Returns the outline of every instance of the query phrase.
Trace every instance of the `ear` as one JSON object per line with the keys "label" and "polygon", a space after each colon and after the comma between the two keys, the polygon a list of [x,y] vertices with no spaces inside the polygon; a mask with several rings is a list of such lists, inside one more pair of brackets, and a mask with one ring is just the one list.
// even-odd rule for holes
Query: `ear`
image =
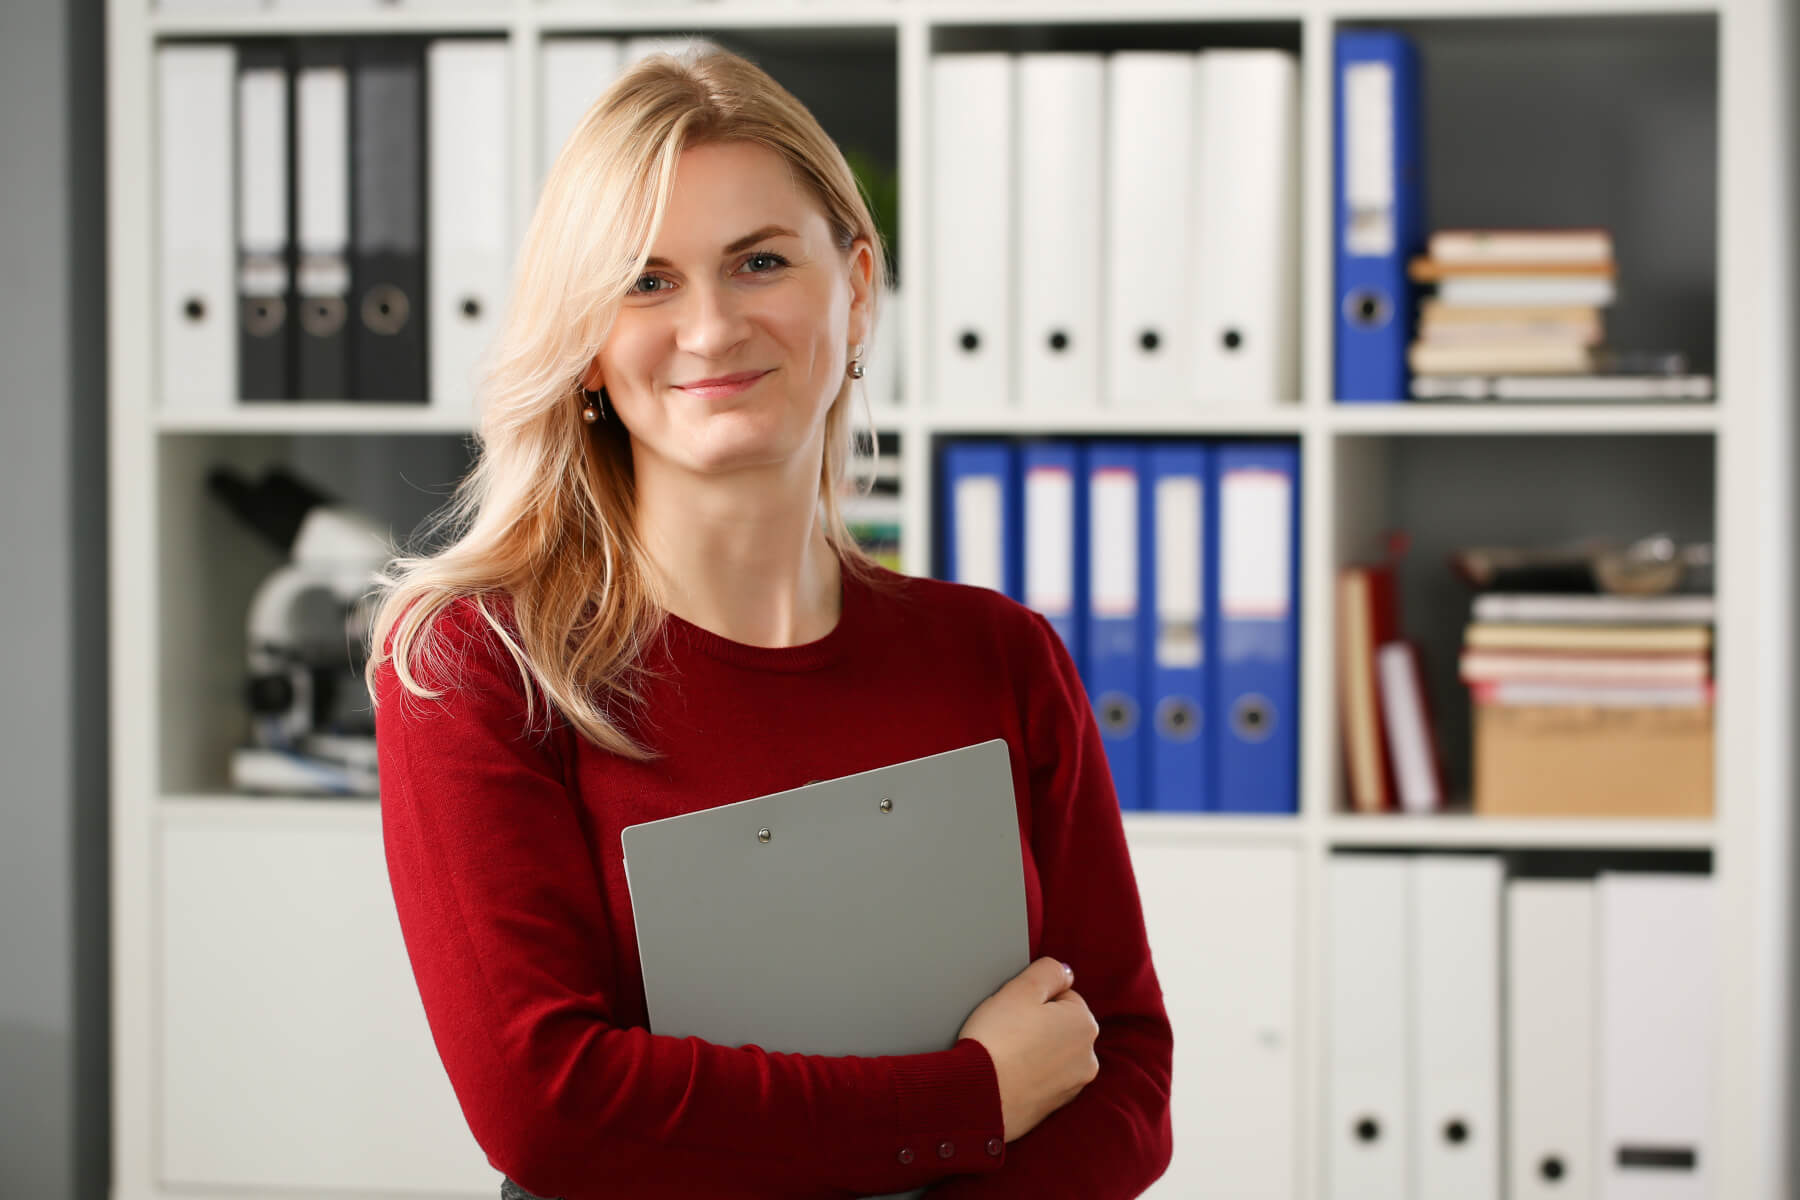
{"label": "ear", "polygon": [[868,238],[857,237],[849,250],[849,278],[852,294],[847,334],[851,343],[867,346],[872,341],[874,299],[873,295],[874,249]]}
{"label": "ear", "polygon": [[602,386],[602,378],[598,356],[595,356],[590,362],[581,379],[581,386],[585,389],[591,391],[598,391]]}

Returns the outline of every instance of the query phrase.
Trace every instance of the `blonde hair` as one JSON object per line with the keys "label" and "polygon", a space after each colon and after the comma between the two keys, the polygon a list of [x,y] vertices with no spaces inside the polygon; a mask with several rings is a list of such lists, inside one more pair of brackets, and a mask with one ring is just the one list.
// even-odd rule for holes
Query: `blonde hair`
{"label": "blonde hair", "polygon": [[[822,206],[837,246],[847,252],[862,237],[873,250],[872,308],[885,290],[885,249],[864,197],[840,150],[805,108],[756,64],[703,41],[677,56],[657,53],[634,64],[590,106],[550,170],[517,259],[510,305],[479,369],[478,459],[433,525],[454,539],[434,554],[396,557],[381,574],[365,677],[372,697],[390,633],[395,673],[407,692],[428,700],[444,695],[422,681],[414,666],[444,665],[436,618],[467,597],[519,667],[532,724],[540,689],[549,707],[606,750],[642,761],[655,756],[626,732],[616,712],[640,703],[644,653],[668,610],[633,526],[635,492],[628,437],[616,418],[589,426],[580,419],[581,378],[603,344],[623,298],[640,274],[668,205],[677,161],[685,148],[715,142],[753,142],[781,154]],[[819,488],[823,533],[847,569],[866,579],[875,567],[845,526],[837,497],[854,456],[850,379],[845,379],[828,412]]]}

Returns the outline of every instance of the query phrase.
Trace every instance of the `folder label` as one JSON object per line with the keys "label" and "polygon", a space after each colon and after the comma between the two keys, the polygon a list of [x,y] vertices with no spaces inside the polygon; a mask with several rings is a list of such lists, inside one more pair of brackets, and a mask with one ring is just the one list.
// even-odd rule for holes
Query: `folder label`
{"label": "folder label", "polygon": [[[1091,599],[1092,611],[1096,617],[1134,617],[1138,608],[1138,538],[1131,536],[1094,536],[1090,545],[1094,558],[1092,575],[1093,593]],[[1094,471],[1090,479],[1091,528],[1097,535],[1104,530],[1136,530],[1138,522],[1137,475],[1133,470],[1102,467]]]}
{"label": "folder label", "polygon": [[957,480],[954,489],[954,502],[956,515],[955,558],[957,581],[998,591],[1004,591],[1002,489],[1001,480],[993,476],[972,475]]}
{"label": "folder label", "polygon": [[1383,256],[1395,253],[1396,241],[1394,179],[1394,84],[1392,67],[1386,62],[1366,61],[1347,66],[1345,73],[1346,188],[1349,219],[1344,235],[1347,252],[1361,256]]}
{"label": "folder label", "polygon": [[1166,668],[1192,668],[1202,664],[1201,620],[1203,588],[1201,550],[1203,535],[1203,504],[1200,480],[1189,475],[1160,478],[1154,487],[1156,555],[1155,610],[1157,620],[1154,652],[1157,665]]}
{"label": "folder label", "polygon": [[1062,466],[1035,466],[1027,471],[1025,481],[1026,539],[1026,604],[1045,615],[1063,615],[1072,611],[1074,592],[1074,483],[1072,473]]}
{"label": "folder label", "polygon": [[1221,548],[1220,609],[1225,618],[1279,621],[1287,619],[1291,605],[1290,548],[1284,533],[1292,528],[1292,490],[1288,478],[1279,471],[1243,468],[1226,474],[1221,487]]}

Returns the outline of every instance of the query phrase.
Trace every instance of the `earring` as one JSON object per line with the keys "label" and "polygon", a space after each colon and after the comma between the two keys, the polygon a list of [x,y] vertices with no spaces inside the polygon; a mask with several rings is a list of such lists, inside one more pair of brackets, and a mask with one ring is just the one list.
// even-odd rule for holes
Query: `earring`
{"label": "earring", "polygon": [[854,379],[862,379],[865,374],[865,369],[861,360],[863,347],[859,344],[854,350],[852,360],[848,369],[849,376]]}
{"label": "earring", "polygon": [[582,419],[589,425],[605,417],[606,391],[603,387],[597,391],[582,389],[587,399],[587,404],[582,411]]}

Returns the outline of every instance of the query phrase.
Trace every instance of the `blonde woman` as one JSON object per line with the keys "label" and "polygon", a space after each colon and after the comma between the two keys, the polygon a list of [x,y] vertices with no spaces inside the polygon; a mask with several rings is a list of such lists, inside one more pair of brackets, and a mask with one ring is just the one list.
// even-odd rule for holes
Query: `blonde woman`
{"label": "blonde woman", "polygon": [[[804,108],[751,62],[708,47],[637,63],[590,108],[553,167],[521,250],[511,307],[485,367],[479,460],[453,506],[455,539],[441,552],[392,564],[367,677],[377,704],[384,841],[400,923],[433,1037],[471,1130],[513,1197],[840,1197],[930,1189],[932,1196],[1133,1197],[1162,1172],[1170,1155],[1171,1038],[1101,743],[1071,657],[1042,617],[991,591],[901,576],[872,564],[849,538],[835,502],[851,456],[851,410],[884,281],[881,239],[842,155]],[[972,1012],[953,1049],[903,1057],[834,1057],[775,1053],[650,1034],[620,847],[621,828],[996,738],[1009,742],[1017,793],[1033,965]]]}

